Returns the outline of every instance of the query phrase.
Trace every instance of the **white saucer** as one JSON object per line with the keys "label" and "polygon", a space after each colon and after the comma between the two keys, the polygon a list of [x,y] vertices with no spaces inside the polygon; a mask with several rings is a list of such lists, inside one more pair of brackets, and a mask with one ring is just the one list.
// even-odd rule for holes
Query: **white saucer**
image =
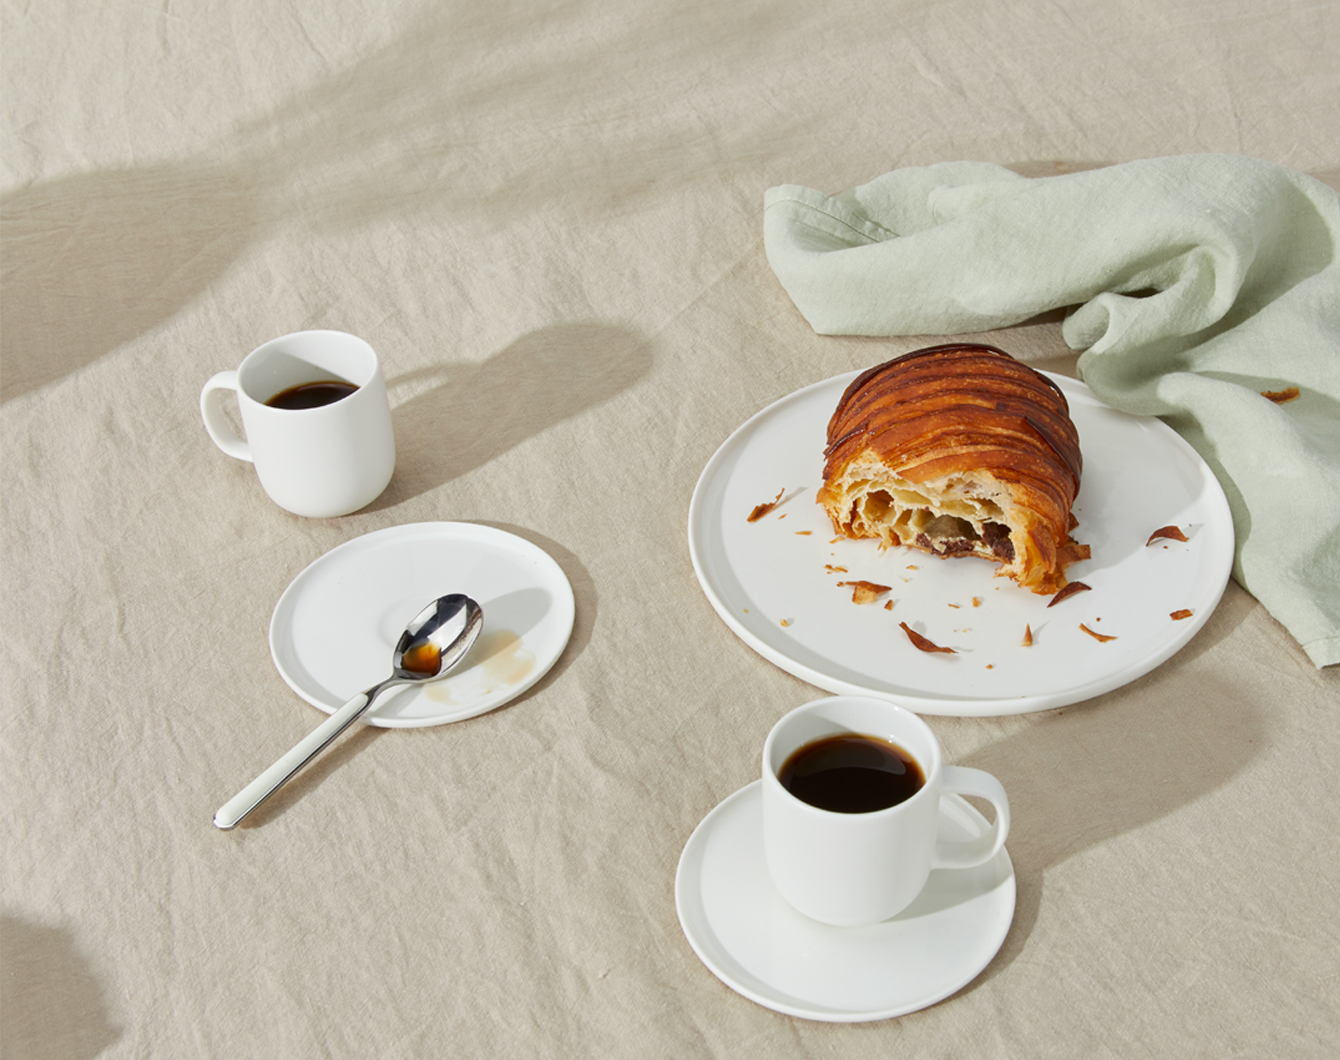
{"label": "white saucer", "polygon": [[[763,1006],[782,1013],[825,1022],[863,1022],[903,1015],[939,1002],[972,981],[998,952],[1012,921],[1017,893],[1012,863],[1004,848],[988,864],[971,870],[933,870],[924,891],[907,910],[890,920],[868,927],[834,929],[797,912],[774,890],[763,855],[761,782],[756,781],[723,800],[694,830],[681,856],[674,886],[679,919],[691,946],[711,972],[737,992]],[[955,794],[941,801],[940,837],[961,841],[984,833],[990,825],[976,810]]]}
{"label": "white saucer", "polygon": [[521,695],[543,677],[562,654],[573,628],[575,608],[571,585],[555,561],[542,549],[510,533],[473,523],[431,522],[392,527],[352,539],[320,557],[299,574],[280,597],[273,614],[269,634],[272,657],[283,679],[301,698],[330,714],[354,695],[389,676],[393,650],[407,622],[432,600],[451,592],[473,597],[483,609],[484,625],[479,640],[450,675],[430,684],[387,691],[365,717],[369,724],[385,727],[420,727],[461,720],[487,712]]}

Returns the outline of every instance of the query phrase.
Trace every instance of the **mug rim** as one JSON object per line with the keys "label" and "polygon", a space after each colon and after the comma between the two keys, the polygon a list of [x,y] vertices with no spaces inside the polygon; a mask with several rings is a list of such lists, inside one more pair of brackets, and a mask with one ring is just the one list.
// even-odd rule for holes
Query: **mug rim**
{"label": "mug rim", "polygon": [[[367,340],[351,333],[333,329],[306,329],[274,337],[254,348],[241,361],[236,371],[238,398],[274,413],[317,413],[334,408],[357,396],[365,387],[376,379],[380,371],[380,359],[375,350]],[[257,366],[263,358],[271,354],[282,344],[298,341],[338,341],[345,349],[356,351],[361,357],[359,379],[343,379],[356,387],[354,392],[334,403],[309,409],[278,409],[267,404],[274,392],[261,397],[249,391],[248,385],[255,373],[260,370]],[[286,351],[296,358],[302,357],[299,351]]]}
{"label": "mug rim", "polygon": [[[852,821],[870,820],[893,815],[910,808],[933,795],[938,799],[938,781],[943,769],[943,754],[937,737],[923,719],[907,708],[892,701],[869,696],[835,695],[810,701],[794,708],[773,724],[765,740],[762,753],[762,779],[765,784],[785,797],[790,804],[807,812],[829,818]],[[922,770],[926,780],[916,793],[903,801],[881,809],[856,813],[843,813],[814,806],[797,797],[782,785],[772,764],[773,752],[777,742],[777,735],[785,725],[800,716],[818,712],[822,708],[849,702],[875,706],[880,709],[891,708],[895,715],[904,719],[917,729],[929,748],[932,760],[928,763],[920,750],[897,745],[913,757]],[[857,729],[834,730],[830,733],[810,737],[788,752],[788,756],[807,744],[842,731],[857,733]],[[895,739],[866,732],[858,733],[880,739]]]}

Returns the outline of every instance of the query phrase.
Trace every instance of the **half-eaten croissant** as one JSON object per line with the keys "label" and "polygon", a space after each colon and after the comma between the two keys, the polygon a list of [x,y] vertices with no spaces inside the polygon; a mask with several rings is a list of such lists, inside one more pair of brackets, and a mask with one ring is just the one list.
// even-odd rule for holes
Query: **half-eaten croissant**
{"label": "half-eaten croissant", "polygon": [[974,555],[1002,564],[999,572],[1036,593],[1054,593],[1066,584],[1065,565],[1089,557],[1089,546],[1076,544],[1069,534],[1077,525],[1070,511],[1079,489],[1082,464],[1078,438],[1065,396],[1051,380],[993,346],[949,343],[909,353],[862,373],[844,392],[828,425],[824,483],[817,496],[840,536],[878,539],[882,548],[898,543],[942,557]]}

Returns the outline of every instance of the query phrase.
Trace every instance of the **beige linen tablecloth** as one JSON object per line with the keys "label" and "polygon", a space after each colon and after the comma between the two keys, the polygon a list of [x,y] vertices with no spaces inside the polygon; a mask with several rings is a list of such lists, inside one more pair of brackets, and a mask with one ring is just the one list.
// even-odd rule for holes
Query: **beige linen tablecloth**
{"label": "beige linen tablecloth", "polygon": [[[779,396],[925,343],[815,336],[767,268],[760,231],[763,190],[784,182],[837,192],[899,167],[973,158],[1033,176],[1178,153],[1225,152],[1266,159],[1340,185],[1340,15],[1332,4],[1083,2],[1032,8],[973,0],[823,3],[25,4],[4,0],[2,12],[2,535],[0,1053],[8,1057],[1332,1056],[1340,1046],[1340,672],[1322,669],[1234,582],[1204,630],[1168,663],[1123,688],[1077,706],[1001,719],[928,718],[950,761],[991,770],[1011,793],[1018,906],[1003,948],[974,984],[931,1008],[893,1020],[842,1027],[781,1016],[734,993],[698,962],[675,917],[674,872],[683,845],[704,814],[755,776],[763,736],[783,712],[823,693],[768,664],[726,629],[697,585],[684,536],[690,495],[707,458],[738,424]],[[516,533],[554,556],[577,595],[573,639],[546,679],[499,711],[435,729],[355,729],[239,830],[217,832],[212,811],[321,719],[275,672],[266,633],[278,595],[309,562],[361,533],[430,519],[476,523]],[[199,387],[268,337],[318,326],[361,334],[383,356],[399,454],[390,489],[364,512],[308,521],[275,508],[248,467],[216,451],[198,420]],[[1058,318],[1043,317],[986,336],[1034,365],[1073,374]]]}

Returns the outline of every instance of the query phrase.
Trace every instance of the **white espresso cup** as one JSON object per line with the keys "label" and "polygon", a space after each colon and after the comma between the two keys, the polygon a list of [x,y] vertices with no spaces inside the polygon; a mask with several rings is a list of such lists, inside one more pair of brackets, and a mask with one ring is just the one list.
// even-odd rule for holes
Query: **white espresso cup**
{"label": "white espresso cup", "polygon": [[[329,517],[351,513],[371,503],[388,485],[394,469],[395,447],[388,399],[378,357],[367,341],[339,331],[304,331],[273,339],[248,354],[237,370],[217,373],[205,384],[200,397],[201,412],[210,438],[228,455],[253,463],[263,488],[274,502],[295,515]],[[357,389],[330,404],[298,409],[273,407],[266,403],[292,387],[321,382],[345,382]],[[224,391],[235,391],[246,439],[239,438],[224,415],[221,400]]]}
{"label": "white espresso cup", "polygon": [[[924,888],[932,869],[963,869],[986,863],[1001,849],[1009,831],[1009,805],[1003,786],[994,776],[980,770],[943,764],[939,744],[930,728],[912,712],[887,701],[857,696],[838,696],[807,703],[778,720],[765,741],[762,758],[762,810],[766,863],[777,890],[799,912],[829,925],[852,926],[882,922],[907,908]],[[777,776],[794,753],[814,743],[841,734],[858,734],[894,743],[916,762],[925,778],[923,786],[903,802],[866,812],[838,812],[809,804],[786,788]],[[957,843],[937,839],[941,797],[950,792],[980,797],[994,804],[995,821],[981,836]]]}

